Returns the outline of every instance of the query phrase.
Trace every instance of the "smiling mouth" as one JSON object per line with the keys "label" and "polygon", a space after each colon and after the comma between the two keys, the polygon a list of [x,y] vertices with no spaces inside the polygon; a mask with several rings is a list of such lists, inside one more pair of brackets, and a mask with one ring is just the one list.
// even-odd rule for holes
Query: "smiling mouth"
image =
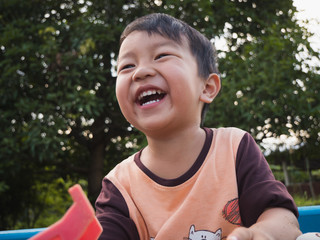
{"label": "smiling mouth", "polygon": [[155,103],[160,101],[165,97],[166,93],[160,90],[146,90],[148,91],[143,91],[138,97],[137,101],[140,106],[144,106],[150,104]]}

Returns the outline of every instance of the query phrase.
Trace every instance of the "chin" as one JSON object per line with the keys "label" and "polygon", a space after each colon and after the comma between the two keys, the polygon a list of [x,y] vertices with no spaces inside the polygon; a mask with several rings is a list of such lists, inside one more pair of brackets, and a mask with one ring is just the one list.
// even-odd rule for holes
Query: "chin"
{"label": "chin", "polygon": [[171,123],[165,124],[156,124],[144,125],[142,130],[138,129],[146,135],[146,136],[162,138],[165,137],[165,138],[169,137],[173,134],[176,134],[177,129],[179,129],[179,126],[173,126],[175,125]]}

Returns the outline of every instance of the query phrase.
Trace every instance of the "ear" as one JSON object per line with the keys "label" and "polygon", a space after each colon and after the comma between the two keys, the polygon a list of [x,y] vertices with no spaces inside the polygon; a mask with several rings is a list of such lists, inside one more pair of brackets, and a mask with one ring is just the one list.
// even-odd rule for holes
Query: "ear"
{"label": "ear", "polygon": [[219,228],[215,233],[216,236],[220,237],[222,233],[222,230]]}
{"label": "ear", "polygon": [[189,235],[190,236],[194,234],[195,230],[195,228],[193,224],[190,228]]}
{"label": "ear", "polygon": [[202,92],[200,96],[200,100],[205,103],[211,103],[215,97],[216,97],[219,92],[221,87],[220,80],[219,76],[217,74],[213,73],[214,74],[210,74],[208,78],[206,79]]}

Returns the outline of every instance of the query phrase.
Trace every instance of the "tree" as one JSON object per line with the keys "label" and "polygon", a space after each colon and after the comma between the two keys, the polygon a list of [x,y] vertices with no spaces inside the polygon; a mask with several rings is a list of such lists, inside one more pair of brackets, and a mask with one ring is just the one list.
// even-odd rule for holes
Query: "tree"
{"label": "tree", "polygon": [[[128,133],[129,124],[122,118],[115,100],[114,91],[115,78],[112,74],[112,55],[116,48],[121,29],[111,14],[122,10],[123,3],[113,4],[106,2],[98,2],[94,6],[89,2],[65,1],[1,1],[1,35],[0,39],[1,53],[1,91],[1,147],[1,196],[2,206],[14,206],[1,210],[1,228],[13,227],[23,214],[21,210],[26,207],[26,202],[38,197],[33,187],[40,181],[49,182],[60,176],[70,176],[75,181],[80,178],[88,179],[88,194],[93,200],[99,192],[103,175],[107,168],[119,161],[126,152],[126,148],[119,145],[120,140]],[[109,166],[104,166],[103,161],[110,158],[116,159],[108,161]],[[9,211],[13,212],[10,219],[5,217],[10,216]],[[23,200],[18,203],[12,199]],[[105,13],[104,7],[111,13]]]}
{"label": "tree", "polygon": [[[222,91],[223,97],[218,98],[214,104],[212,113],[216,113],[209,122],[215,125],[225,124],[238,126],[249,131],[259,139],[293,133],[302,140],[305,140],[305,134],[299,131],[305,131],[316,136],[319,131],[319,93],[319,66],[312,66],[305,61],[313,57],[318,59],[319,55],[310,46],[308,39],[310,35],[304,28],[299,26],[294,16],[296,10],[292,5],[292,1],[269,1],[268,3],[255,1],[240,1],[233,3],[234,11],[227,21],[226,27],[228,34],[226,38],[228,49],[220,52],[220,60],[219,65],[221,72],[223,84]],[[308,59],[300,59],[303,54],[307,54]]]}

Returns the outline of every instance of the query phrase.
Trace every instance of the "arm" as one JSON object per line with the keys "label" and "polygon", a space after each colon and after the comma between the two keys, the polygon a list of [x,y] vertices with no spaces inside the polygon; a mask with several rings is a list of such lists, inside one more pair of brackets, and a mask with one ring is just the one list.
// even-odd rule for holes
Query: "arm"
{"label": "arm", "polygon": [[227,240],[284,240],[282,239],[291,240],[295,240],[301,233],[299,229],[299,225],[295,215],[290,211],[286,209],[282,208],[270,208],[262,213],[255,224],[248,228],[240,227],[236,229],[228,236]]}
{"label": "arm", "polygon": [[100,240],[139,240],[138,232],[135,224],[129,215],[129,210],[125,201],[121,193],[112,182],[105,178],[102,183],[102,189],[100,194],[96,202],[96,216],[100,223],[103,229],[103,231],[99,239]]}
{"label": "arm", "polygon": [[249,134],[246,134],[241,141],[237,154],[236,166],[238,186],[240,211],[243,228],[238,228],[230,235],[229,239],[232,239],[231,236],[236,236],[238,240],[251,239],[280,239],[284,234],[288,234],[283,239],[294,240],[300,233],[297,220],[298,212],[293,200],[286,188],[283,184],[275,179],[263,155],[253,139]]}

